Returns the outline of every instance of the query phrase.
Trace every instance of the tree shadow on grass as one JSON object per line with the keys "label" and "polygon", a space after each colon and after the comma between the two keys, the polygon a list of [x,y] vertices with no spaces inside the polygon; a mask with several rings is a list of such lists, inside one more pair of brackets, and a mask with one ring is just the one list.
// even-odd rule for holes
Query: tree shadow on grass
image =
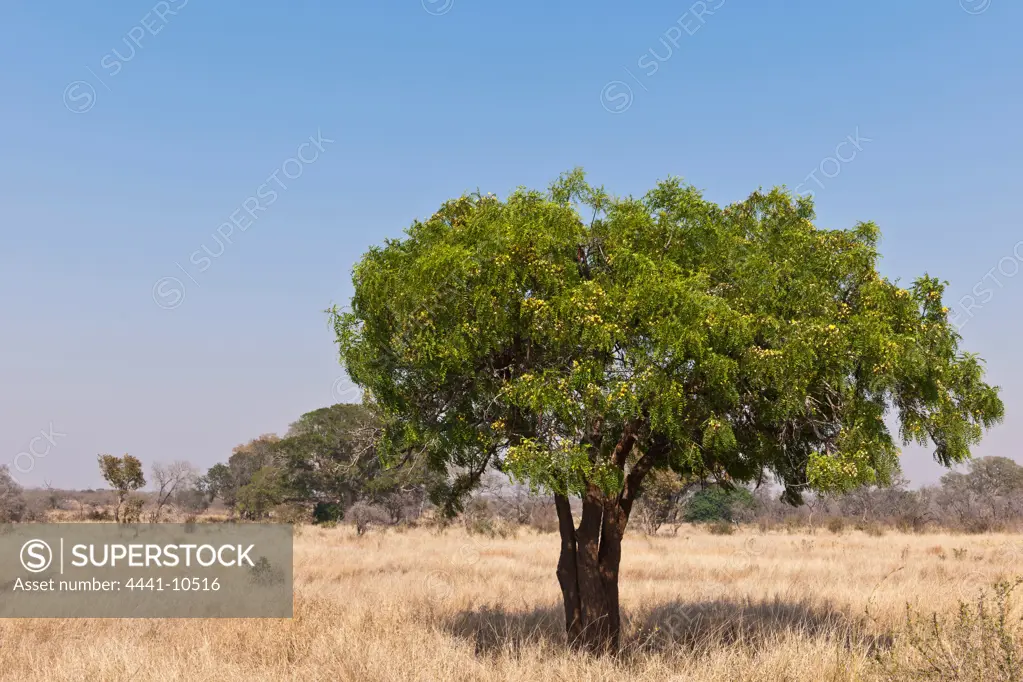
{"label": "tree shadow on grass", "polygon": [[[735,600],[719,599],[696,602],[674,601],[643,609],[623,611],[623,655],[646,653],[690,653],[737,647],[759,650],[771,645],[785,635],[811,639],[827,638],[850,649],[864,649],[870,654],[889,649],[892,643],[891,636],[871,634],[867,618],[854,616],[849,609],[835,608],[827,604],[812,604],[809,600],[789,601],[777,597],[772,600]],[[501,608],[485,607],[479,610],[460,612],[444,623],[445,630],[454,636],[472,643],[478,655],[514,653],[528,647],[564,647],[567,643],[564,628],[564,611],[559,605],[524,611],[511,611]]]}
{"label": "tree shadow on grass", "polygon": [[688,650],[695,651],[739,647],[758,650],[775,643],[782,636],[808,639],[828,639],[849,648],[864,649],[870,654],[890,648],[893,639],[887,634],[879,635],[872,633],[867,617],[854,615],[849,608],[837,608],[829,603],[815,603],[808,600],[787,600],[776,597],[762,600],[744,599],[731,600],[719,599],[691,603],[676,601],[656,606],[630,619],[630,646],[639,650],[666,651]]}

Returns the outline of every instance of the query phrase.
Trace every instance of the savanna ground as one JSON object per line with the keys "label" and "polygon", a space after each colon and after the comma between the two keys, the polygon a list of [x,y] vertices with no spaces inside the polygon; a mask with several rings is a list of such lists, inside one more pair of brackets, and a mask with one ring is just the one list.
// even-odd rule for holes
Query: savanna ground
{"label": "savanna ground", "polygon": [[955,618],[961,600],[975,602],[981,588],[1023,572],[1023,535],[896,534],[760,532],[750,527],[731,535],[712,535],[696,527],[683,527],[676,537],[627,536],[622,573],[622,604],[628,648],[616,658],[595,658],[566,651],[560,594],[554,574],[558,551],[558,536],[521,529],[515,537],[468,536],[463,530],[379,530],[358,538],[350,528],[301,528],[295,532],[295,617],[291,620],[0,620],[0,679],[32,681],[73,680],[350,680],[367,681],[436,680],[683,680],[732,682],[742,680],[1016,679],[1011,669],[1002,676],[964,660],[960,678],[940,666],[993,644],[968,633],[937,648],[939,665],[932,677],[915,677],[929,668],[906,629],[906,603],[942,619]]}

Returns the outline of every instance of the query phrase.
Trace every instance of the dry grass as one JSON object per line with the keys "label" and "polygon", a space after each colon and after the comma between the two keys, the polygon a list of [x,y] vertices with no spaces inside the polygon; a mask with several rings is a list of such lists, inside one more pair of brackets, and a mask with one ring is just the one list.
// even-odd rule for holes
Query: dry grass
{"label": "dry grass", "polygon": [[389,680],[685,680],[733,682],[737,680],[889,680],[874,656],[908,661],[901,635],[908,601],[925,613],[955,614],[960,599],[974,599],[981,587],[1023,571],[1023,538],[1015,536],[887,535],[875,538],[860,532],[815,535],[760,534],[749,528],[729,537],[686,528],[675,538],[634,535],[626,541],[621,602],[627,622],[628,650],[616,659],[595,659],[565,652],[559,591],[553,574],[557,551],[557,536],[520,531],[517,538],[493,539],[468,536],[458,529],[439,534],[426,530],[374,532],[357,539],[352,530],[303,528],[295,541],[295,618],[291,620],[11,620],[0,622],[0,678],[25,681],[78,680]]}

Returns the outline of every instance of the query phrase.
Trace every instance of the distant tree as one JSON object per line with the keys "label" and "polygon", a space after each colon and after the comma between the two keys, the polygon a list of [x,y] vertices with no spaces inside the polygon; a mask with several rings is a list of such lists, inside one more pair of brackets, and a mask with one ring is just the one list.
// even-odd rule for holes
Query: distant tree
{"label": "distant tree", "polygon": [[246,443],[235,447],[226,464],[219,463],[210,468],[204,476],[198,481],[197,486],[206,493],[210,502],[218,498],[233,512],[237,504],[239,491],[251,482],[257,472],[266,467],[274,466],[280,438],[274,434],[264,434]]}
{"label": "distant tree", "polygon": [[23,489],[12,477],[7,466],[0,466],[0,522],[7,523],[20,521],[26,510],[26,503],[23,496]]}
{"label": "distant tree", "polygon": [[687,479],[676,472],[669,469],[653,470],[644,481],[642,492],[634,512],[642,529],[649,534],[656,534],[660,527],[666,524],[673,524],[677,530],[678,524],[682,519],[683,505],[687,496],[700,483],[695,479]]}
{"label": "distant tree", "polygon": [[[354,268],[351,312],[334,312],[335,331],[346,373],[378,404],[385,419],[378,448],[389,461],[420,456],[454,478],[437,499],[446,513],[454,513],[493,465],[555,495],[562,538],[559,575],[570,642],[594,651],[617,650],[620,628],[618,580],[624,532],[645,478],[654,469],[672,469],[685,476],[725,474],[734,482],[756,482],[773,473],[781,480],[786,501],[798,504],[807,490],[839,491],[890,478],[898,468],[898,445],[888,426],[896,418],[902,441],[933,442],[935,459],[946,465],[966,459],[986,428],[1003,418],[998,389],[985,384],[981,359],[959,349],[960,338],[942,301],[944,283],[924,275],[906,289],[877,272],[879,229],[863,222],[848,231],[816,228],[812,201],[778,189],[723,207],[704,199],[698,190],[674,178],[659,184],[643,198],[614,198],[573,171],[545,192],[520,189],[505,200],[478,194],[447,201],[428,220],[413,223],[405,236],[370,250]],[[581,497],[582,519],[576,527],[569,500]]]}
{"label": "distant tree", "polygon": [[190,514],[197,514],[206,510],[210,504],[207,493],[196,483],[195,485],[187,486],[178,490],[172,498],[173,504],[186,512]]}
{"label": "distant tree", "polygon": [[141,462],[138,458],[127,454],[121,457],[114,456],[107,454],[100,454],[98,458],[101,473],[117,495],[115,510],[115,521],[121,522],[121,508],[129,492],[136,491],[144,487],[146,483]]}
{"label": "distant tree", "polygon": [[225,463],[218,463],[210,468],[197,484],[198,488],[206,494],[208,500],[211,504],[215,499],[220,498],[224,504],[230,508],[234,508],[236,489],[231,469]]}
{"label": "distant tree", "polygon": [[169,464],[154,463],[151,470],[152,480],[156,490],[156,497],[154,503],[154,508],[151,514],[151,522],[158,523],[163,509],[176,494],[187,488],[191,488],[195,484],[198,474],[194,466],[187,462],[178,460]]}
{"label": "distant tree", "polygon": [[280,439],[276,434],[264,434],[246,444],[235,447],[232,454],[227,463],[232,475],[233,483],[236,489],[245,485],[251,481],[258,470],[273,465]]}
{"label": "distant tree", "polygon": [[273,466],[266,466],[255,472],[248,483],[237,490],[237,509],[241,517],[252,520],[264,519],[273,508],[285,502],[286,490],[281,471]]}
{"label": "distant tree", "polygon": [[1023,495],[1023,468],[1011,459],[1003,457],[987,457],[968,461],[968,473],[950,472],[942,476],[938,499],[939,504],[953,512],[962,525],[974,525],[980,521],[992,522],[1005,520],[1020,508]]}
{"label": "distant tree", "polygon": [[58,510],[66,498],[66,494],[62,491],[55,488],[48,480],[44,482],[44,488],[46,492],[46,502],[49,510]]}
{"label": "distant tree", "polygon": [[423,463],[410,460],[393,467],[385,467],[381,461],[376,446],[381,424],[379,417],[370,406],[355,404],[337,404],[303,414],[290,428],[285,437],[276,444],[274,463],[281,471],[288,498],[305,502],[335,504],[345,508],[360,500],[387,507],[397,521],[416,500],[422,500],[425,486],[432,480]]}
{"label": "distant tree", "polygon": [[278,444],[276,464],[281,468],[288,488],[292,496],[310,501],[338,503],[345,507],[354,502],[373,474],[380,471],[380,462],[376,455],[375,438],[379,423],[374,414],[364,406],[355,404],[338,404],[306,413],[291,425],[286,435]]}
{"label": "distant tree", "polygon": [[729,489],[714,485],[706,488],[694,494],[685,507],[684,518],[687,522],[698,523],[720,521],[733,522],[738,520],[755,507],[755,500],[752,493],[748,489],[741,487]]}

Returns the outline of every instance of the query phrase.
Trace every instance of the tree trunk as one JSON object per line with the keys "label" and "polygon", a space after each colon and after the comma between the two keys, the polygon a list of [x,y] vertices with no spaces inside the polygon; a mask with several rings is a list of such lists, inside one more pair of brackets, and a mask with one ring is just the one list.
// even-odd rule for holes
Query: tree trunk
{"label": "tree trunk", "polygon": [[584,498],[582,519],[577,530],[574,526],[568,496],[556,495],[555,499],[562,542],[557,574],[564,601],[567,634],[572,647],[596,653],[613,653],[619,649],[621,627],[618,590],[621,543],[626,515],[615,499],[607,499],[600,490],[592,486]]}
{"label": "tree trunk", "polygon": [[[561,551],[557,573],[563,596],[566,618],[566,629],[571,646],[595,653],[613,653],[619,651],[621,626],[618,584],[622,541],[633,505],[639,494],[642,481],[655,464],[667,451],[667,444],[659,440],[639,458],[624,477],[624,484],[620,494],[609,496],[593,483],[588,483],[582,502],[582,518],[577,529],[574,524],[568,495],[555,495],[561,539]],[[625,430],[614,451],[613,462],[624,474],[627,458],[635,446],[637,426],[631,423]]]}

